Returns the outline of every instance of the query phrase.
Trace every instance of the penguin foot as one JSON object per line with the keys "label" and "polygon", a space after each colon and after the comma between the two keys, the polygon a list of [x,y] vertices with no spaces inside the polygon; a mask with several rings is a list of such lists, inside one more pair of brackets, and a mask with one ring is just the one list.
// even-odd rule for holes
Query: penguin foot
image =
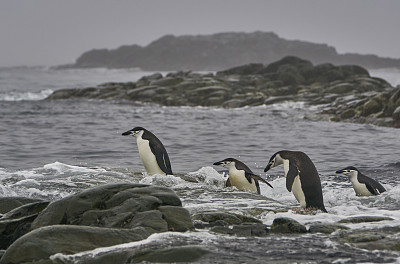
{"label": "penguin foot", "polygon": [[310,215],[315,215],[317,212],[318,211],[312,208],[303,208],[299,207],[301,208],[292,208],[291,211],[297,214]]}

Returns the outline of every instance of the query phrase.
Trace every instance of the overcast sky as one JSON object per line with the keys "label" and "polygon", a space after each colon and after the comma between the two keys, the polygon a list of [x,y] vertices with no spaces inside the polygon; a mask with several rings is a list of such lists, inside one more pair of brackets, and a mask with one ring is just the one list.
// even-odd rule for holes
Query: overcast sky
{"label": "overcast sky", "polygon": [[138,44],[144,46],[166,34],[185,35],[208,34],[231,31],[252,32],[257,31],[274,32],[282,38],[304,40],[317,43],[325,43],[335,47],[339,53],[352,52],[364,54],[374,54],[385,57],[400,58],[400,0],[394,0],[231,0],[19,0],[0,0],[0,66],[39,65],[56,65],[74,62],[81,53],[94,48],[105,48],[112,49],[124,45]]}

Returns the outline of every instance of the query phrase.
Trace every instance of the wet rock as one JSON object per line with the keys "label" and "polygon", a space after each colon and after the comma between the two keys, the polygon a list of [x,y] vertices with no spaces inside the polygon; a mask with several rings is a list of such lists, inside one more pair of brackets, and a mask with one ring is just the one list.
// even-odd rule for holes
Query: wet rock
{"label": "wet rock", "polygon": [[217,72],[217,76],[224,75],[249,75],[258,74],[264,67],[264,65],[260,63],[252,63],[248,64],[231,68],[227,70]]}
{"label": "wet rock", "polygon": [[389,217],[375,216],[359,216],[355,217],[352,217],[340,220],[338,223],[354,223],[371,222],[376,222],[390,220],[394,220],[394,219]]}
{"label": "wet rock", "polygon": [[192,262],[197,260],[209,252],[200,246],[190,246],[170,247],[169,248],[154,250],[156,251],[144,252],[139,252],[137,257],[134,258],[135,262],[145,261],[152,262],[162,263],[181,262]]}
{"label": "wet rock", "polygon": [[50,202],[41,201],[43,202],[37,202],[24,205],[14,209],[3,215],[3,216],[0,220],[0,249],[6,249],[10,245],[17,239],[28,232],[29,232],[32,223],[37,216]]}
{"label": "wet rock", "polygon": [[233,225],[232,229],[226,226],[215,226],[210,229],[210,232],[217,233],[221,234],[234,235],[241,237],[253,237],[251,236],[262,237],[268,235],[269,231],[267,226],[263,224],[244,224],[242,225]]}
{"label": "wet rock", "polygon": [[371,77],[366,69],[356,65],[347,65],[337,66],[329,63],[314,65],[309,61],[293,56],[288,56],[268,65],[256,64],[252,63],[221,71],[216,74],[209,73],[205,74],[182,72],[169,73],[164,77],[159,73],[143,77],[135,83],[110,83],[84,89],[69,89],[57,90],[46,99],[57,99],[80,98],[126,100],[153,103],[168,106],[204,106],[234,108],[272,104],[288,101],[302,102],[306,105],[319,105],[324,106],[322,112],[316,107],[308,117],[320,120],[343,121],[373,124],[387,126],[400,127],[400,118],[398,112],[394,113],[395,109],[400,107],[400,88],[395,89],[382,79]]}
{"label": "wet rock", "polygon": [[226,226],[215,226],[210,229],[210,232],[215,233],[222,234],[233,235],[234,233],[232,229]]}
{"label": "wet rock", "polygon": [[396,251],[400,251],[400,239],[399,241],[400,233],[400,226],[393,227],[386,227],[374,229],[362,229],[341,231],[332,238],[339,243],[346,243],[350,244],[355,247],[370,250],[381,250]]}
{"label": "wet rock", "polygon": [[220,212],[204,212],[206,213],[201,213],[193,215],[192,218],[194,220],[199,220],[204,222],[213,223],[217,221],[224,221],[230,225],[236,225],[246,223],[261,223],[263,222],[255,218],[249,217],[243,215],[230,213]]}
{"label": "wet rock", "polygon": [[3,214],[8,212],[15,208],[19,207],[25,204],[42,201],[43,200],[24,197],[0,197],[0,214]]}
{"label": "wet rock", "polygon": [[272,225],[271,226],[271,232],[278,233],[306,233],[307,231],[306,227],[295,220],[290,218],[281,217],[279,218],[275,218]]}
{"label": "wet rock", "polygon": [[363,116],[367,116],[378,112],[382,110],[382,105],[379,101],[375,99],[370,99],[372,100],[369,100],[363,105],[362,110],[362,114]]}
{"label": "wet rock", "polygon": [[92,227],[85,226],[57,225],[42,227],[30,232],[13,243],[7,250],[0,261],[2,263],[23,263],[27,262],[44,263],[53,263],[49,258],[50,256],[60,252],[72,254],[101,247],[105,247],[144,239],[148,237],[151,233],[142,228],[124,229]]}
{"label": "wet rock", "polygon": [[394,111],[392,116],[393,120],[394,127],[399,128],[400,128],[400,106],[398,107],[397,107]]}
{"label": "wet rock", "polygon": [[337,230],[344,230],[349,229],[349,228],[343,225],[337,224],[312,224],[311,226],[310,224],[309,231],[311,233],[320,233],[329,234],[334,232]]}
{"label": "wet rock", "polygon": [[340,94],[344,94],[352,92],[354,89],[353,85],[352,85],[348,83],[341,83],[334,85],[328,88],[327,92],[329,93]]}
{"label": "wet rock", "polygon": [[[183,232],[194,229],[193,224],[188,211],[181,207],[181,202],[177,195],[170,189],[165,187],[137,184],[122,183],[98,186],[50,203],[45,209],[41,211],[47,204],[38,202],[36,206],[30,204],[9,212],[5,216],[4,225],[11,231],[10,225],[16,226],[15,221],[24,228],[14,228],[10,236],[19,236],[30,230],[30,232],[17,239],[6,251],[1,263],[18,263],[41,259],[45,259],[46,264],[48,256],[59,252],[74,253],[95,248],[146,239],[150,234],[169,231],[176,231]],[[11,217],[20,217],[16,219],[6,220]]]}
{"label": "wet rock", "polygon": [[[155,210],[159,210],[162,216],[157,222],[153,216],[155,230],[159,229],[159,226],[166,222],[169,230],[187,230],[190,225],[191,221],[189,214],[181,206],[181,201],[173,191],[165,187],[153,186],[138,184],[109,184],[87,190],[54,202],[50,203],[48,207],[42,211],[32,224],[32,229],[50,225],[67,224],[106,227],[121,228],[128,228],[133,225],[132,221],[138,213]],[[178,208],[173,209],[177,217],[182,217],[175,220],[170,208],[161,206],[174,206]]]}

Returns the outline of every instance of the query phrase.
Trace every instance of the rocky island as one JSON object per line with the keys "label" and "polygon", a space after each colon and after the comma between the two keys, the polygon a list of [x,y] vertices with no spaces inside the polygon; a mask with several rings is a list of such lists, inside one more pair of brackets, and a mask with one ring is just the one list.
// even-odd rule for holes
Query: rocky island
{"label": "rocky island", "polygon": [[370,69],[375,68],[400,68],[400,59],[384,58],[373,55],[365,55],[353,53],[339,54],[333,46],[297,40],[289,40],[281,38],[276,33],[256,31],[251,33],[237,32],[228,32],[209,35],[190,35],[180,36],[166,35],[143,47],[138,45],[125,45],[115,49],[96,49],[85,52],[79,56],[74,64],[61,66],[63,67],[82,68],[100,67],[111,68],[139,68],[150,71],[169,71],[184,70],[201,71],[208,70],[217,71],[250,63],[257,63],[268,64],[288,55],[297,56],[309,60],[314,64],[329,63],[338,65],[345,64],[356,64]]}
{"label": "rocky island", "polygon": [[252,63],[213,73],[202,74],[189,71],[181,71],[168,73],[164,76],[159,73],[143,77],[136,82],[122,83],[107,83],[92,87],[77,89],[59,89],[49,96],[46,100],[72,99],[76,98],[110,100],[124,100],[159,104],[165,106],[202,106],[232,108],[273,104],[286,101],[303,102],[307,106],[315,106],[312,114],[308,118],[319,120],[341,121],[361,123],[369,123],[382,126],[400,127],[400,87],[395,88],[383,79],[372,77],[366,69],[360,66],[352,65],[346,65],[338,66],[327,63],[315,65],[310,61],[294,56],[288,56],[268,65],[257,63]]}

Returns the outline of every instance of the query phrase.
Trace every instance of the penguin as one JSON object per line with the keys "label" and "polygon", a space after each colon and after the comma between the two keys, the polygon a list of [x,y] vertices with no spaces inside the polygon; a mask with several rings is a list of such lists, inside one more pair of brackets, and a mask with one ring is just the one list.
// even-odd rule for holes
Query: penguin
{"label": "penguin", "polygon": [[170,162],[168,154],[165,148],[161,142],[154,134],[142,127],[136,127],[132,129],[121,134],[124,136],[132,135],[132,136],[136,137],[139,154],[146,171],[149,176],[156,174],[173,175]]}
{"label": "penguin", "polygon": [[378,195],[387,190],[379,183],[371,178],[366,176],[363,174],[356,168],[352,166],[350,166],[343,169],[336,171],[337,174],[342,174],[350,177],[349,178],[349,179],[352,184],[354,189],[357,196],[369,196]]}
{"label": "penguin", "polygon": [[260,194],[260,189],[258,180],[261,181],[273,188],[269,183],[259,176],[254,174],[245,164],[238,160],[233,158],[228,158],[221,161],[212,164],[216,166],[221,166],[229,170],[229,177],[226,183],[226,187],[233,186],[237,187],[240,190],[245,191],[249,191],[255,193]]}
{"label": "penguin", "polygon": [[310,209],[318,209],[324,212],[328,212],[324,207],[321,183],[318,173],[315,166],[309,157],[305,153],[298,151],[291,151],[283,150],[272,155],[264,171],[265,172],[279,165],[283,164],[286,178],[286,187],[288,191],[293,193],[301,208]]}

